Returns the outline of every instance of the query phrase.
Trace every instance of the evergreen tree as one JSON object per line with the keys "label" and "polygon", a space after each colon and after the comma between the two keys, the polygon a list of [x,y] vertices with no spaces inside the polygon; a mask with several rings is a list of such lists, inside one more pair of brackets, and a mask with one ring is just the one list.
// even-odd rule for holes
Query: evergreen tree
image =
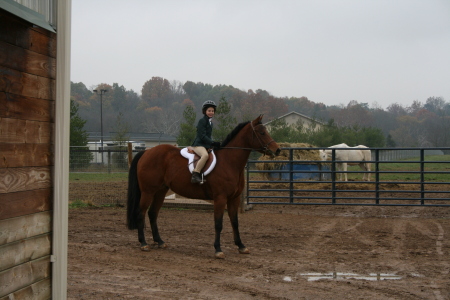
{"label": "evergreen tree", "polygon": [[364,145],[368,147],[384,147],[386,143],[386,139],[381,129],[372,127],[366,127],[362,129],[362,138],[360,142],[357,144],[361,144]]}
{"label": "evergreen tree", "polygon": [[293,133],[294,129],[286,123],[285,119],[277,119],[273,121],[272,121],[270,125],[269,133],[274,140],[278,143],[292,143],[293,141]]}
{"label": "evergreen tree", "polygon": [[215,118],[218,124],[215,127],[213,131],[213,140],[218,141],[223,141],[227,136],[235,127],[237,122],[235,117],[231,113],[231,105],[227,101],[223,95],[219,102],[217,109],[217,113],[215,114]]}
{"label": "evergreen tree", "polygon": [[330,119],[327,124],[328,125],[322,126],[320,130],[311,133],[311,134],[306,142],[318,147],[327,147],[333,145],[342,143],[342,132],[334,122],[334,119]]}
{"label": "evergreen tree", "polygon": [[386,146],[389,147],[396,147],[396,143],[395,142],[390,134],[389,133],[386,139]]}
{"label": "evergreen tree", "polygon": [[81,118],[78,114],[79,105],[71,98],[70,105],[70,146],[86,146],[88,141],[88,135],[84,127],[86,121]]}
{"label": "evergreen tree", "polygon": [[177,137],[177,144],[180,146],[187,146],[191,145],[195,138],[196,134],[196,128],[195,124],[196,118],[196,114],[192,105],[187,105],[184,111],[183,110],[183,115],[185,122],[181,123],[180,126],[180,131]]}
{"label": "evergreen tree", "polygon": [[88,166],[93,157],[92,153],[88,151],[89,149],[87,145],[88,143],[88,134],[84,128],[86,121],[81,118],[78,114],[78,110],[79,106],[75,101],[71,99],[70,104],[70,146],[78,146],[76,147],[71,147],[70,152],[70,161],[69,163],[71,168],[79,167],[83,168]]}

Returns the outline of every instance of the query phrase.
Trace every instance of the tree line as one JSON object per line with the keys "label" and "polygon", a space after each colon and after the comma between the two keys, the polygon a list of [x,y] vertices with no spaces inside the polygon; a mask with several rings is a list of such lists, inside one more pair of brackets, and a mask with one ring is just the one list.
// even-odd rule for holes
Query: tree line
{"label": "tree line", "polygon": [[[289,127],[281,121],[275,122],[271,133],[277,141],[301,143],[308,143],[318,146],[328,146],[344,142],[350,145],[364,144],[370,147],[450,147],[450,104],[441,97],[431,96],[423,102],[413,100],[411,106],[403,106],[395,102],[383,109],[375,104],[370,108],[368,104],[352,100],[346,105],[328,105],[313,102],[306,97],[276,97],[262,89],[244,91],[229,85],[214,85],[190,81],[184,82],[172,81],[159,77],[153,77],[142,85],[141,95],[115,82],[111,85],[102,83],[94,88],[88,88],[81,82],[71,84],[71,98],[74,103],[75,115],[85,121],[83,129],[87,132],[100,132],[100,99],[102,99],[103,125],[104,133],[113,132],[122,134],[134,132],[161,132],[176,137],[180,145],[187,145],[192,141],[191,137],[197,121],[201,116],[201,104],[207,100],[213,100],[219,105],[215,118],[216,126],[214,132],[217,138],[223,137],[240,122],[252,120],[260,114],[264,114],[264,121],[268,122],[292,111],[306,115],[327,125],[320,131],[302,130],[302,124],[297,124],[296,128]],[[108,90],[102,97],[94,92],[95,88]]]}

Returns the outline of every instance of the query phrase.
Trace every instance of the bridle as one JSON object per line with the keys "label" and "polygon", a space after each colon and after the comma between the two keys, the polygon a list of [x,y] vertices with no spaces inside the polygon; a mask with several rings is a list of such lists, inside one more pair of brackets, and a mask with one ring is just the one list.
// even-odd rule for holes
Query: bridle
{"label": "bridle", "polygon": [[261,139],[258,135],[256,131],[256,127],[260,126],[264,126],[261,124],[259,124],[255,126],[254,127],[252,121],[251,124],[250,122],[252,129],[253,132],[252,137],[253,139],[253,134],[255,135],[259,142],[262,147],[261,149],[256,149],[263,151],[265,155],[270,154],[274,156],[276,155],[267,147],[273,142],[276,142],[272,139],[265,145],[263,145],[263,141]]}
{"label": "bridle", "polygon": [[267,147],[272,143],[275,142],[272,138],[268,143],[264,145],[263,141],[261,139],[258,135],[256,131],[256,127],[261,126],[263,126],[263,124],[259,124],[255,126],[254,127],[252,122],[250,122],[250,123],[252,130],[252,141],[255,135],[257,139],[261,146],[261,148],[255,149],[251,148],[237,147],[224,147],[220,149],[237,149],[248,150],[253,151],[253,150],[257,151],[261,151],[265,154],[263,155],[271,155],[275,156],[275,153]]}

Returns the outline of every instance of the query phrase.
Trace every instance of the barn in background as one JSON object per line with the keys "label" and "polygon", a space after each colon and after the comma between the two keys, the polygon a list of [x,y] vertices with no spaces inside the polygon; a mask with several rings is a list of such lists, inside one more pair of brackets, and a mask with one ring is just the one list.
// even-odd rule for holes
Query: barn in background
{"label": "barn in background", "polygon": [[0,299],[65,299],[67,294],[67,236],[68,202],[68,160],[70,113],[70,0],[0,0],[0,204]]}
{"label": "barn in background", "polygon": [[271,121],[264,124],[270,132],[270,129],[271,125],[277,121],[282,120],[287,123],[285,124],[296,129],[299,124],[303,125],[303,130],[308,130],[317,131],[321,129],[324,124],[321,122],[307,116],[294,111],[289,112],[289,113],[279,117]]}

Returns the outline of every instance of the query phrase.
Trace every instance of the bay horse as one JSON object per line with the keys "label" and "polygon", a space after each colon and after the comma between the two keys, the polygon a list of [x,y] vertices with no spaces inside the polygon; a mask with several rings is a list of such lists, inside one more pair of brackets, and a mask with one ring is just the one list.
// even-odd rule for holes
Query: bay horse
{"label": "bay horse", "polygon": [[261,121],[263,116],[261,115],[254,120],[241,123],[228,135],[221,145],[221,149],[215,151],[217,162],[215,167],[206,178],[206,182],[201,185],[192,183],[187,159],[180,154],[180,149],[172,145],[162,144],[136,154],[130,166],[129,174],[127,208],[127,227],[131,230],[137,229],[141,250],[146,251],[151,250],[144,236],[145,216],[147,211],[149,219],[154,243],[161,248],[167,247],[159,234],[157,222],[158,215],[169,189],[177,194],[188,198],[208,200],[214,200],[214,218],[215,238],[214,245],[216,258],[224,258],[220,243],[220,236],[223,226],[223,217],[226,206],[233,231],[234,242],[240,254],[248,254],[249,250],[245,247],[240,238],[238,222],[238,214],[240,202],[240,195],[244,187],[244,169],[250,154],[254,150],[273,157],[279,154],[281,149],[269,134]]}

